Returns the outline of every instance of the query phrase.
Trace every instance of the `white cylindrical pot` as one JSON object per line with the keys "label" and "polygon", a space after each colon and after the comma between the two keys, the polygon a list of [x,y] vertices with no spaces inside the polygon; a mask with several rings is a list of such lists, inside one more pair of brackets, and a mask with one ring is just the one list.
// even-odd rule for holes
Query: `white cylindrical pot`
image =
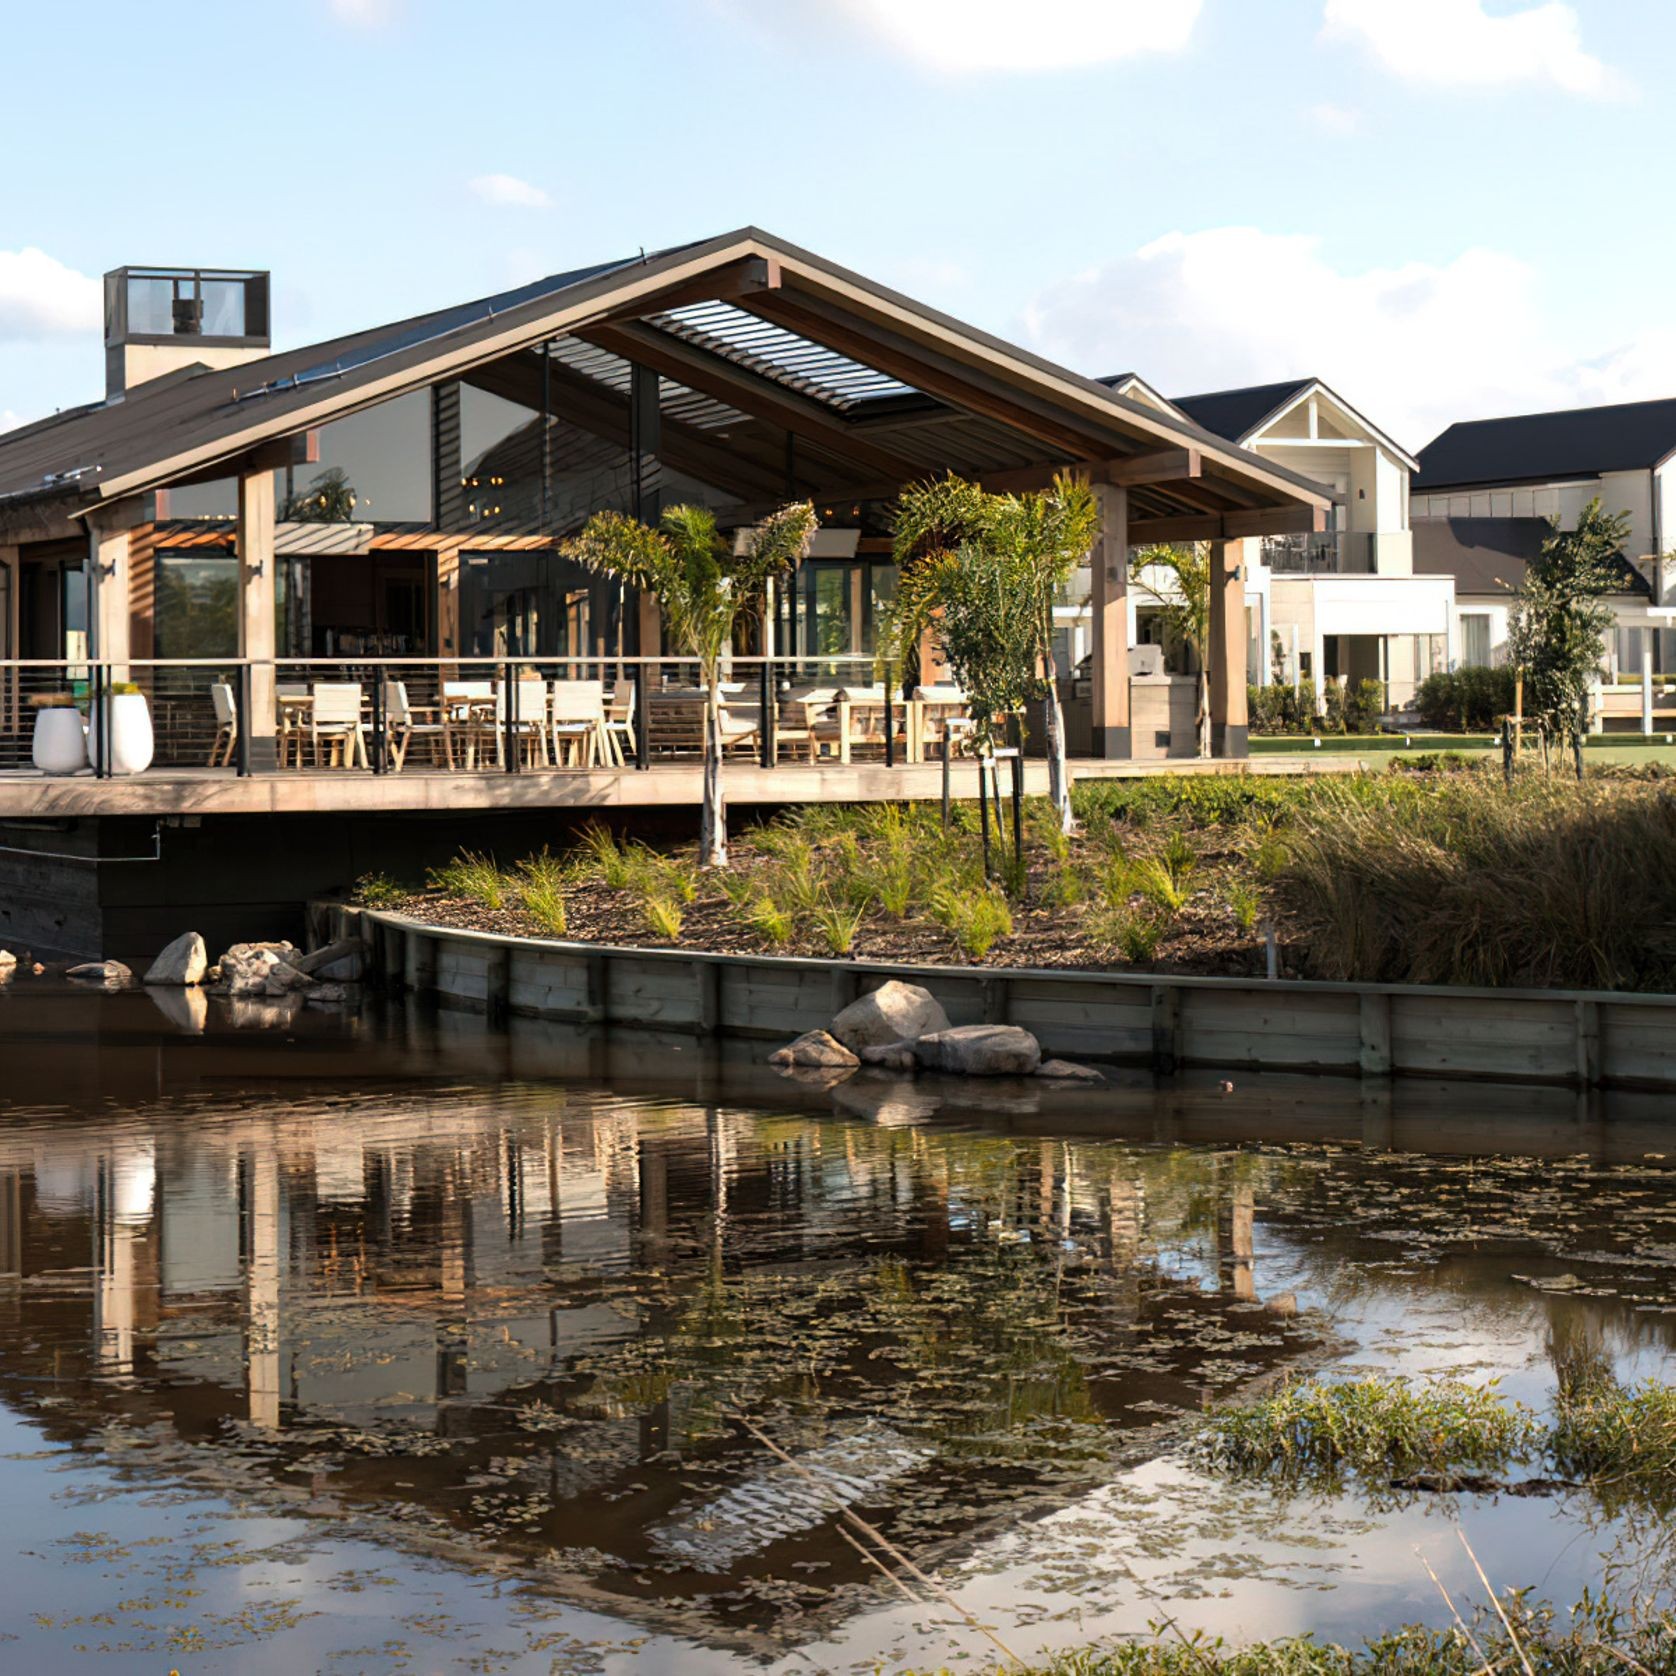
{"label": "white cylindrical pot", "polygon": [[[151,765],[154,752],[153,728],[145,695],[137,692],[111,694],[103,700],[101,707],[111,718],[111,743],[107,767],[114,776],[141,773]],[[95,764],[99,762],[101,716],[96,713],[89,724],[87,745],[88,759]]]}
{"label": "white cylindrical pot", "polygon": [[84,725],[79,711],[72,706],[39,709],[36,714],[32,746],[32,757],[35,767],[44,773],[52,775],[73,774],[87,767],[88,761]]}

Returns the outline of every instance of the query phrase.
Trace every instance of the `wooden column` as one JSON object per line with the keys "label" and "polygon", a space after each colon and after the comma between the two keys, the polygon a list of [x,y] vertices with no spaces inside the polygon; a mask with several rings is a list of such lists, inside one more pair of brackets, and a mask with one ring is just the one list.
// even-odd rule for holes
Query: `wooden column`
{"label": "wooden column", "polygon": [[1097,484],[1095,492],[1102,520],[1102,534],[1091,555],[1092,650],[1091,655],[1092,753],[1096,758],[1123,759],[1132,756],[1129,678],[1127,596],[1128,546],[1128,493],[1124,487]]}
{"label": "wooden column", "polygon": [[112,679],[127,680],[126,660],[131,656],[130,627],[131,544],[134,527],[143,520],[144,505],[137,497],[94,509],[88,515],[90,592],[88,626],[90,656],[97,660],[112,663]]}
{"label": "wooden column", "polygon": [[236,545],[239,571],[238,652],[241,659],[252,660],[247,691],[251,767],[270,768],[276,765],[275,636],[276,563],[275,554],[275,491],[272,471],[259,471],[239,475]]}
{"label": "wooden column", "polygon": [[1219,758],[1243,758],[1249,755],[1247,693],[1248,640],[1245,609],[1244,568],[1246,561],[1245,542],[1237,540],[1211,543],[1209,660],[1212,755]]}

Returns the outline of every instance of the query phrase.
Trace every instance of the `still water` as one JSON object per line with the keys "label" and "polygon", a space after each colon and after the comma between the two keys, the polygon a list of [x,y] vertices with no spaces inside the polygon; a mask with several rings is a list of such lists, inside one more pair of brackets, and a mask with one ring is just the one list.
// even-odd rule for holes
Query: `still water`
{"label": "still water", "polygon": [[1239,1639],[1313,1629],[1340,1639],[1446,1613],[1414,1550],[1461,1596],[1481,1595],[1454,1530],[1462,1526],[1496,1581],[1567,1604],[1603,1580],[1663,1591],[1666,1530],[1648,1513],[1605,1514],[1585,1497],[1299,1495],[1203,1477],[1180,1454],[1181,1416],[1314,1368],[1500,1378],[1508,1395],[1544,1405],[1560,1351],[1588,1346],[1630,1376],[1668,1374],[1676,1330],[1676,1178],[1667,1101],[1424,1084],[1383,1092],[1309,1079],[1122,1083],[1097,1091],[865,1078],[799,1085],[687,1042],[530,1025],[490,1034],[477,1020],[401,1007],[343,1016],[14,982],[0,999],[0,1668],[152,1672],[692,1671],[987,1667],[995,1646],[920,1582],[883,1579],[833,1511],[842,1499],[1019,1654],[1048,1653],[1171,1619]]}

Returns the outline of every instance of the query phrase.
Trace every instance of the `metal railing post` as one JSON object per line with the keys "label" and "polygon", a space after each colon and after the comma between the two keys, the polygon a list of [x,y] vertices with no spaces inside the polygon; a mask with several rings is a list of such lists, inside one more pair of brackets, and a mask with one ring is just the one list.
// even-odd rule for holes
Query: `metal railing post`
{"label": "metal railing post", "polygon": [[104,679],[107,672],[102,664],[94,663],[89,670],[89,705],[90,725],[89,732],[92,743],[91,764],[94,777],[100,779],[107,777],[105,765],[108,759],[110,722],[109,711],[110,706],[104,703]]}
{"label": "metal railing post", "polygon": [[250,777],[251,761],[250,715],[252,688],[251,669],[249,663],[242,663],[238,670],[236,686],[235,724],[236,732],[236,772],[238,777]]}
{"label": "metal railing post", "polygon": [[774,682],[769,659],[765,656],[760,667],[759,676],[760,703],[759,754],[761,767],[773,768],[777,759],[775,732],[776,712]]}
{"label": "metal railing post", "polygon": [[515,674],[513,662],[507,659],[503,667],[503,693],[501,706],[503,763],[504,770],[509,773],[517,772],[517,741],[515,715],[517,696],[513,683]]}
{"label": "metal railing post", "polygon": [[885,766],[895,767],[894,716],[892,700],[892,671],[888,660],[884,666],[883,704],[884,724],[884,748]]}
{"label": "metal railing post", "polygon": [[650,685],[655,664],[643,662],[638,666],[635,693],[636,718],[635,722],[636,750],[635,766],[637,771],[648,771],[651,765],[650,718]]}
{"label": "metal railing post", "polygon": [[387,741],[386,710],[387,698],[383,665],[375,664],[373,668],[372,719],[372,751],[371,770],[376,775],[383,775],[387,770]]}

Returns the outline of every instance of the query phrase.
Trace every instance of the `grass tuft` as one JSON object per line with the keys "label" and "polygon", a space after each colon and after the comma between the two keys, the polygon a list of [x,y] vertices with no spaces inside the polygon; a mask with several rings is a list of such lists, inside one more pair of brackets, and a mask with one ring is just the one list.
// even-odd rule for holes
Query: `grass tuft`
{"label": "grass tuft", "polygon": [[393,906],[407,899],[410,892],[390,875],[382,872],[372,871],[361,875],[356,881],[351,898],[352,902],[365,907],[376,909]]}
{"label": "grass tuft", "polygon": [[443,867],[432,871],[429,876],[431,886],[450,895],[471,900],[490,910],[501,910],[506,904],[509,893],[507,880],[490,857],[467,850]]}

